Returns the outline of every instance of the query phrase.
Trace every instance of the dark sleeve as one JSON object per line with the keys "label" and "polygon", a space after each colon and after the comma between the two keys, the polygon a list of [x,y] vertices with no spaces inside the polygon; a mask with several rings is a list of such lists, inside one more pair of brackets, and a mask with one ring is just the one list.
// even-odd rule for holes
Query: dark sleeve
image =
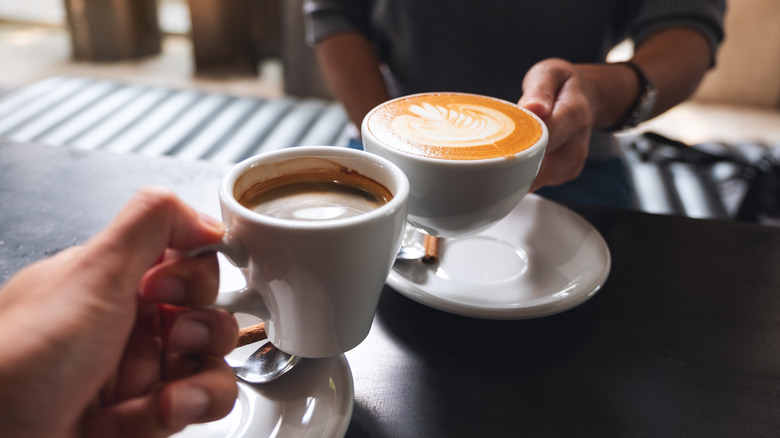
{"label": "dark sleeve", "polygon": [[366,0],[304,0],[303,11],[306,28],[306,42],[313,45],[328,36],[338,33],[354,31],[368,34],[368,16]]}
{"label": "dark sleeve", "polygon": [[645,39],[657,31],[670,27],[679,26],[688,27],[700,32],[708,40],[711,51],[711,57],[714,63],[716,51],[724,36],[723,23],[726,7],[726,0],[645,0],[640,2],[640,6],[629,30],[630,37],[634,40],[635,46],[640,46]]}

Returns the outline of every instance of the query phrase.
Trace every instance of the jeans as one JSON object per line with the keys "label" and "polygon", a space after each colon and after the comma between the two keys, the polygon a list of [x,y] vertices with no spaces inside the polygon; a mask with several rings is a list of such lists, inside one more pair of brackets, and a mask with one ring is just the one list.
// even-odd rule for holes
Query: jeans
{"label": "jeans", "polygon": [[535,192],[539,195],[554,201],[617,207],[630,208],[634,205],[633,193],[626,166],[620,157],[610,159],[587,161],[583,170],[579,177],[562,185],[543,187]]}

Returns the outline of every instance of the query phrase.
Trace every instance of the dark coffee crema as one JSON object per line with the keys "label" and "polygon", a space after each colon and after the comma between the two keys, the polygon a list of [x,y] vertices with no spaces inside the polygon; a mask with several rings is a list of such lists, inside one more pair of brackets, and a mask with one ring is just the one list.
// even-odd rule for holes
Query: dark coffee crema
{"label": "dark coffee crema", "polygon": [[344,168],[336,169],[312,169],[280,176],[253,184],[238,200],[242,205],[260,214],[280,219],[304,221],[322,221],[348,218],[366,213],[376,209],[390,201],[393,197],[391,192],[381,184],[357,172]]}
{"label": "dark coffee crema", "polygon": [[432,158],[451,160],[476,160],[512,156],[536,144],[543,135],[543,129],[539,121],[517,105],[495,98],[463,93],[422,93],[388,101],[371,111],[367,117],[367,128],[378,140],[389,147],[409,154]]}

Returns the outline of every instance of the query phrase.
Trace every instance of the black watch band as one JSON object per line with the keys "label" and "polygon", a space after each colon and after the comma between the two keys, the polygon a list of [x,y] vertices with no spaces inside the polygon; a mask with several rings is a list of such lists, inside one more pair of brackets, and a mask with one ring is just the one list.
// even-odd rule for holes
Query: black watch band
{"label": "black watch band", "polygon": [[655,86],[647,77],[642,69],[631,61],[614,63],[613,65],[624,65],[632,69],[635,73],[639,81],[640,93],[624,120],[609,130],[616,131],[629,129],[648,119],[655,105],[658,96],[658,92]]}

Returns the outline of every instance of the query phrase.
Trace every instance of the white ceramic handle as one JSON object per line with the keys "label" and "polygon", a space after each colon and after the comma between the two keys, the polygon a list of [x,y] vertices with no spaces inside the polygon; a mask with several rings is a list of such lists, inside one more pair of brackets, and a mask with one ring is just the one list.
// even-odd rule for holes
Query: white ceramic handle
{"label": "white ceramic handle", "polygon": [[[240,312],[260,316],[269,314],[267,308],[254,288],[250,278],[245,277],[247,284],[244,288],[233,291],[220,291],[213,306],[231,312]],[[226,231],[221,241],[217,243],[200,247],[189,252],[188,256],[194,257],[209,252],[215,251],[220,252],[233,264],[239,268],[246,268],[249,264],[248,256],[241,242]]]}

